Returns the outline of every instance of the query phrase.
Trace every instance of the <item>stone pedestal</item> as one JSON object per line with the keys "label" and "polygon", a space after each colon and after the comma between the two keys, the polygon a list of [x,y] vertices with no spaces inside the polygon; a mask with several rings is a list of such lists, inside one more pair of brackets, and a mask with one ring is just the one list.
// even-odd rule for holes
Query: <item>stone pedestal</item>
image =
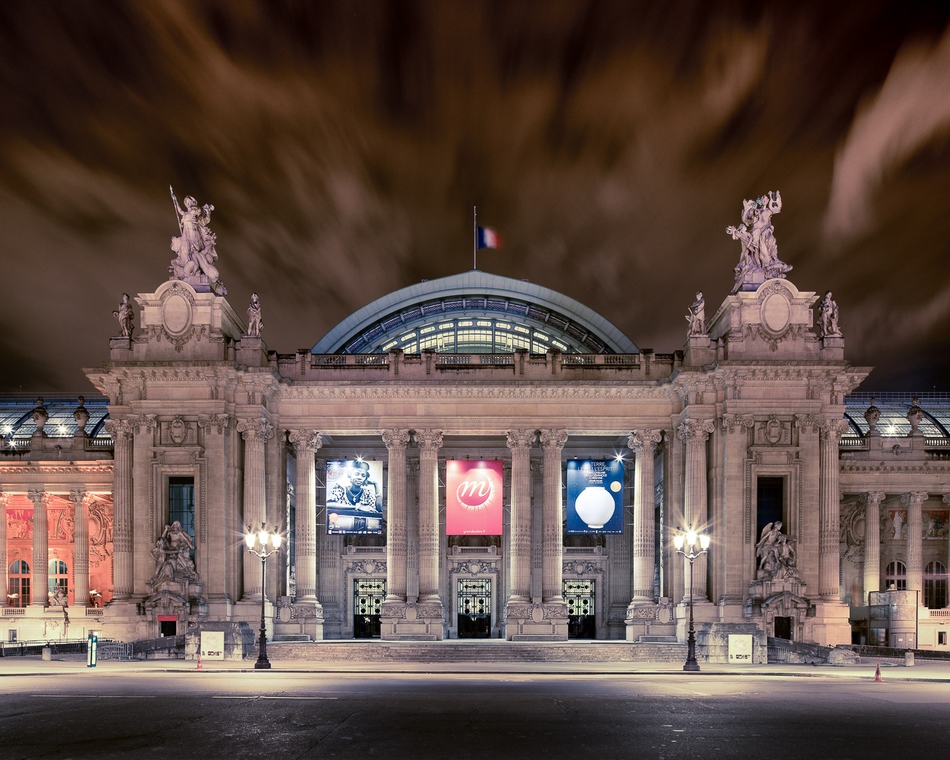
{"label": "stone pedestal", "polygon": [[435,641],[444,639],[444,611],[441,601],[429,601],[422,603],[385,600],[381,606],[381,636],[383,640]]}
{"label": "stone pedestal", "polygon": [[281,597],[277,606],[277,616],[274,626],[274,633],[275,639],[285,641],[324,641],[324,611],[322,605],[314,600],[299,601],[293,602],[287,597]]}
{"label": "stone pedestal", "polygon": [[110,361],[117,362],[131,361],[133,357],[132,354],[132,338],[128,337],[115,337],[110,340]]}
{"label": "stone pedestal", "polygon": [[506,610],[506,639],[510,641],[566,641],[568,636],[568,615],[566,602],[540,602],[536,601],[532,603],[508,604]]}
{"label": "stone pedestal", "polygon": [[851,643],[851,628],[849,620],[849,606],[839,601],[822,601],[815,604],[815,616],[805,620],[805,637],[807,641],[816,643],[823,646],[832,646]]}
{"label": "stone pedestal", "polygon": [[255,336],[243,335],[238,344],[236,354],[237,363],[249,367],[262,367],[267,365],[267,348],[260,336]]}
{"label": "stone pedestal", "polygon": [[841,336],[828,336],[820,339],[820,352],[822,360],[844,360],[844,338]]}

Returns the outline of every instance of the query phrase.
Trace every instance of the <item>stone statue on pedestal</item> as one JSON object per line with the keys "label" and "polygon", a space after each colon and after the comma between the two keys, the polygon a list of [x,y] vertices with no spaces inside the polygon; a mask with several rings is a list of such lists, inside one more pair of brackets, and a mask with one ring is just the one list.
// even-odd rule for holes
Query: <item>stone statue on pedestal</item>
{"label": "stone statue on pedestal", "polygon": [[262,319],[262,313],[258,293],[251,293],[250,304],[247,310],[248,320],[248,336],[259,337],[260,333],[264,326]]}
{"label": "stone statue on pedestal", "polygon": [[780,192],[769,192],[756,200],[744,200],[740,225],[727,227],[726,232],[734,239],[740,241],[742,248],[739,263],[736,268],[736,284],[732,293],[742,290],[744,285],[756,287],[766,280],[774,278],[785,278],[786,273],[793,268],[779,259],[777,253],[777,245],[771,218],[782,210],[782,203]]}
{"label": "stone statue on pedestal", "polygon": [[696,295],[696,299],[690,307],[686,318],[689,323],[688,332],[689,336],[705,334],[705,303],[702,291],[697,291]]}
{"label": "stone statue on pedestal", "polygon": [[113,316],[118,320],[120,328],[120,338],[132,338],[134,312],[130,303],[130,298],[128,294],[124,293],[121,298],[120,303],[117,309],[113,311]]}
{"label": "stone statue on pedestal", "polygon": [[220,296],[226,295],[227,289],[220,280],[218,270],[214,263],[218,257],[215,249],[216,237],[209,227],[211,213],[215,208],[210,203],[200,207],[192,196],[187,196],[184,200],[185,210],[181,208],[170,185],[171,196],[179,219],[180,237],[172,237],[171,248],[177,255],[169,267],[170,279],[176,279],[188,282],[199,292],[211,292]]}
{"label": "stone statue on pedestal", "polygon": [[839,313],[837,304],[832,298],[832,293],[829,289],[825,294],[819,305],[819,329],[820,337],[824,338],[829,337],[841,337],[841,332],[838,323]]}

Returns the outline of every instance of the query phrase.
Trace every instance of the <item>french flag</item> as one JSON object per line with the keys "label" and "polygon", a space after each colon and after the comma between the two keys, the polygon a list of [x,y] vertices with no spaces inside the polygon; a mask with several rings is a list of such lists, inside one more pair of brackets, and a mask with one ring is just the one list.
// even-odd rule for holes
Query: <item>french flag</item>
{"label": "french flag", "polygon": [[487,248],[498,249],[502,247],[502,240],[500,234],[491,228],[476,226],[477,238],[477,249]]}

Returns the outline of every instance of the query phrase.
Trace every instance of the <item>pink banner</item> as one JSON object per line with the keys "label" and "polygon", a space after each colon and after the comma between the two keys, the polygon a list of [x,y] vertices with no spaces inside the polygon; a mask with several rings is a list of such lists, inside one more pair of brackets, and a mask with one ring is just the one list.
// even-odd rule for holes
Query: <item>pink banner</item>
{"label": "pink banner", "polygon": [[446,535],[501,535],[503,523],[503,462],[499,460],[475,461],[447,460],[446,465]]}

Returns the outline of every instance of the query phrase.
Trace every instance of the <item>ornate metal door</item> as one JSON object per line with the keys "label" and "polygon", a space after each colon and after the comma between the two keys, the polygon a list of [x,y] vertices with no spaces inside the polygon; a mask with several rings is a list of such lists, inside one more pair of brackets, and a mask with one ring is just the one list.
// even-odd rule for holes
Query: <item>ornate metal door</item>
{"label": "ornate metal door", "polygon": [[381,606],[386,594],[386,579],[364,578],[355,578],[354,583],[354,638],[380,638],[381,630]]}
{"label": "ornate metal door", "polygon": [[457,585],[457,625],[459,638],[489,638],[491,630],[491,580],[487,578],[459,578]]}
{"label": "ornate metal door", "polygon": [[595,581],[591,579],[563,580],[563,595],[567,605],[569,618],[568,629],[568,639],[596,639],[596,632]]}

